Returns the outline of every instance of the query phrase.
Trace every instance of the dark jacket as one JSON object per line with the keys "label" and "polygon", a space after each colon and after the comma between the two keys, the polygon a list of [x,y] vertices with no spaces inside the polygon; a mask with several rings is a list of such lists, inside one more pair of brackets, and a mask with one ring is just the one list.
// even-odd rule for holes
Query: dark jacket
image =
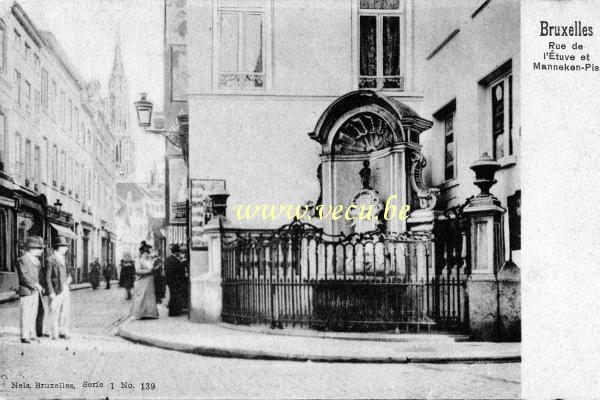
{"label": "dark jacket", "polygon": [[134,261],[127,261],[121,260],[121,267],[120,286],[126,288],[133,288],[135,279],[135,266]]}
{"label": "dark jacket", "polygon": [[17,269],[19,280],[19,289],[18,294],[22,297],[31,295],[35,293],[36,285],[39,283],[38,278],[38,268],[40,267],[39,263],[40,262],[36,263],[26,254],[19,258],[18,263]]}
{"label": "dark jacket", "polygon": [[57,295],[61,293],[63,289],[63,285],[66,283],[67,277],[69,273],[67,268],[66,263],[62,263],[53,253],[47,260],[46,271],[46,283],[49,296],[53,293],[57,294]]}
{"label": "dark jacket", "polygon": [[165,267],[165,271],[166,283],[170,286],[183,284],[186,280],[186,271],[185,266],[176,256],[170,255],[166,260],[164,265]]}

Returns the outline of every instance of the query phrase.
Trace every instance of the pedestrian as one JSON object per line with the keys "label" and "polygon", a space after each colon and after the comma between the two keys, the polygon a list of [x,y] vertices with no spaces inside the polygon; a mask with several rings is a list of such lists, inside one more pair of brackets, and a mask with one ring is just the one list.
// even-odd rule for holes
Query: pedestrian
{"label": "pedestrian", "polygon": [[40,297],[42,291],[42,287],[39,283],[38,278],[39,269],[41,264],[39,258],[42,254],[44,246],[42,237],[32,236],[26,239],[25,246],[25,253],[19,258],[17,268],[19,281],[20,311],[20,319],[21,343],[29,343],[33,340],[37,340],[36,327],[36,321]]}
{"label": "pedestrian", "polygon": [[186,293],[187,281],[186,277],[185,264],[181,262],[180,258],[181,248],[176,244],[171,245],[171,255],[166,259],[165,266],[166,283],[169,288],[169,302],[168,306],[169,312],[169,316],[177,316],[182,314],[186,304]]}
{"label": "pedestrian", "polygon": [[67,268],[65,256],[68,250],[68,245],[67,241],[64,237],[58,236],[52,245],[53,250],[47,261],[46,280],[50,301],[51,337],[54,339],[62,338],[67,339],[71,336],[69,330],[70,320],[71,305],[70,284],[73,278]]}
{"label": "pedestrian", "polygon": [[161,304],[165,296],[166,292],[166,286],[164,272],[163,263],[162,259],[156,251],[152,254],[153,260],[154,277],[156,300],[157,304]]}
{"label": "pedestrian", "polygon": [[104,278],[106,283],[106,289],[109,290],[110,288],[110,280],[112,279],[113,271],[113,267],[112,263],[108,262],[105,267],[103,273]]}
{"label": "pedestrian", "polygon": [[46,275],[47,267],[45,263],[41,263],[39,270],[38,276],[38,280],[42,288],[36,321],[36,332],[38,337],[46,336],[45,337],[50,336],[50,304],[49,293],[47,288],[46,279]]}
{"label": "pedestrian", "polygon": [[90,277],[89,279],[92,286],[93,290],[96,290],[99,285],[100,281],[100,268],[101,268],[97,258],[95,258],[95,260],[90,266],[91,268]]}
{"label": "pedestrian", "polygon": [[156,303],[154,279],[153,261],[150,252],[151,246],[147,244],[144,240],[140,247],[140,257],[137,266],[136,274],[138,278],[135,285],[134,296],[130,316],[136,319],[140,319],[151,318],[155,319],[159,317],[158,311]]}
{"label": "pedestrian", "polygon": [[134,287],[135,275],[136,274],[134,261],[130,253],[128,252],[124,254],[124,255],[120,263],[120,267],[121,271],[119,283],[120,286],[126,289],[127,295],[127,300],[130,300],[132,297],[131,289]]}

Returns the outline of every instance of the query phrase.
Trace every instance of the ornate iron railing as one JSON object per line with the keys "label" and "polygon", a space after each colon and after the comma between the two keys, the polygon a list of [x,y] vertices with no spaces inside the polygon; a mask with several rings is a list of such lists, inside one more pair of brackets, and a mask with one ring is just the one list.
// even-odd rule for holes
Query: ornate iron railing
{"label": "ornate iron railing", "polygon": [[332,236],[309,224],[296,221],[271,232],[224,231],[222,254],[223,294],[223,321],[235,323],[266,323],[278,328],[288,324],[335,330],[424,329],[439,327],[450,329],[463,328],[465,323],[464,270],[453,268],[437,271],[433,264],[435,247],[433,237],[422,233],[396,233],[373,232],[361,234]]}

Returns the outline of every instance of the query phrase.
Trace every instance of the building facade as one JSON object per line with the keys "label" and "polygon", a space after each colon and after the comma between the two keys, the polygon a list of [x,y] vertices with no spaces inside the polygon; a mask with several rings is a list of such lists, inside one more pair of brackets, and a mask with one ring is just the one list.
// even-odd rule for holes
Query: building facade
{"label": "building facade", "polygon": [[40,31],[18,3],[10,2],[2,12],[0,24],[1,31],[3,68],[0,79],[2,85],[2,133],[0,137],[0,156],[2,160],[2,191],[7,197],[2,203],[2,240],[9,244],[2,247],[2,279],[0,291],[16,290],[15,264],[22,244],[30,234],[42,236],[48,244],[59,234],[71,240],[69,266],[74,270],[77,282],[87,279],[89,264],[96,258],[105,263],[114,260],[113,248],[115,239],[114,217],[116,166],[116,140],[106,116],[97,83],[84,83],[52,33]]}
{"label": "building facade", "polygon": [[[520,247],[519,114],[519,5],[517,1],[484,0],[433,2],[406,0],[326,0],[315,4],[304,1],[240,0],[202,0],[186,4],[188,90],[186,96],[189,108],[189,179],[225,180],[229,196],[226,220],[229,228],[274,229],[289,221],[284,216],[241,220],[234,213],[235,206],[323,204],[350,206],[362,188],[374,189],[384,199],[395,194],[415,211],[429,212],[432,222],[476,193],[470,166],[485,153],[501,165],[493,191],[507,213],[502,216],[503,232],[498,240],[505,249],[498,261],[517,260]],[[212,276],[220,253],[212,253],[209,247],[191,252],[192,280],[197,279],[198,304],[221,298],[199,293],[220,290],[220,275]],[[322,222],[326,234],[352,234],[354,227],[346,223]],[[389,223],[385,229],[390,232],[403,232],[422,223],[415,214],[412,221]],[[195,319],[202,320],[207,314],[199,311]]]}

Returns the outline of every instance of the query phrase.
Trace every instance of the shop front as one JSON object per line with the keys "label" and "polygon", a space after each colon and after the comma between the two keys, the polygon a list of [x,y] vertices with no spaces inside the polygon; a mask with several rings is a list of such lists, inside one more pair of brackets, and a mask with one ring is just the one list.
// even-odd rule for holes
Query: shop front
{"label": "shop front", "polygon": [[15,267],[16,255],[15,205],[14,194],[12,190],[12,183],[4,178],[0,174],[0,293],[10,292],[18,288],[18,279]]}
{"label": "shop front", "polygon": [[79,282],[77,270],[77,234],[74,232],[75,226],[72,216],[72,214],[62,211],[58,208],[50,205],[47,209],[48,231],[48,244],[50,245],[60,236],[64,237],[69,242],[69,250],[66,257],[67,263],[67,267],[75,280],[74,284]]}

